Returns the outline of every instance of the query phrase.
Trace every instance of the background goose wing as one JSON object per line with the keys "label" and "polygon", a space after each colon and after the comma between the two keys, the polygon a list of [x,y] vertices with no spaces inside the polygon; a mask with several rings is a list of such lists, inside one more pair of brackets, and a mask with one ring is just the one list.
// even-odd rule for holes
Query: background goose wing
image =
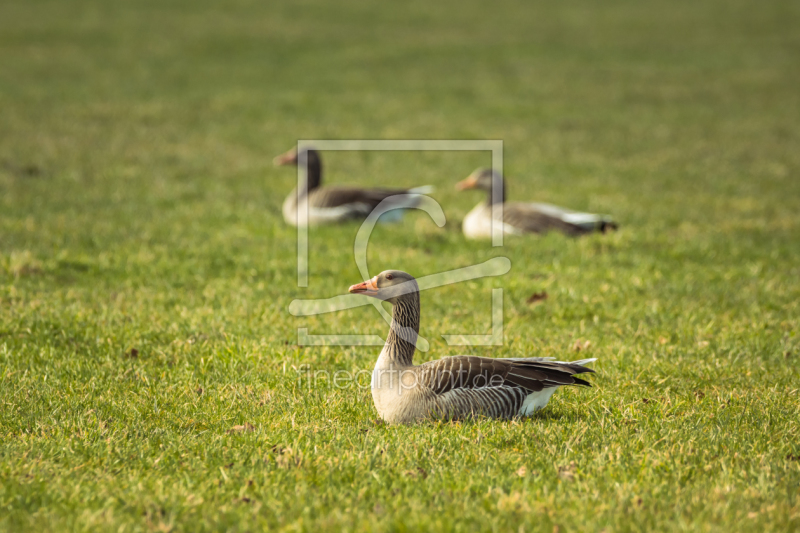
{"label": "background goose wing", "polygon": [[555,213],[546,211],[538,208],[536,204],[512,203],[505,203],[503,209],[503,221],[507,224],[524,232],[537,233],[545,233],[549,231],[559,231],[568,235],[578,235],[592,231],[582,226],[566,221]]}
{"label": "background goose wing", "polygon": [[399,189],[365,189],[354,187],[321,187],[312,191],[309,195],[310,207],[317,208],[336,207],[349,204],[362,204],[370,207],[370,211],[386,198],[400,194],[408,194],[409,190]]}

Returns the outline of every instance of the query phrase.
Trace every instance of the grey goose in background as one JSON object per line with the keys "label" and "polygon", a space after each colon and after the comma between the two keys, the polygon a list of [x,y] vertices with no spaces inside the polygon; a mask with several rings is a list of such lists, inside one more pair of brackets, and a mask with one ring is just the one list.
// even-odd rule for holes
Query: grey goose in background
{"label": "grey goose in background", "polygon": [[[298,226],[298,202],[308,199],[308,221],[310,225],[335,223],[347,220],[366,218],[376,206],[386,199],[398,195],[411,195],[397,198],[396,208],[412,208],[418,205],[422,195],[433,191],[432,187],[421,187],[410,189],[362,188],[356,187],[321,187],[322,175],[322,164],[319,152],[313,149],[305,149],[298,153],[295,147],[287,152],[274,158],[275,166],[306,164],[307,171],[304,184],[299,189],[295,188],[284,201],[282,210],[285,221],[292,226]],[[402,210],[394,210],[381,217],[381,221],[398,220],[402,215]]]}
{"label": "grey goose in background", "polygon": [[[575,236],[596,231],[604,232],[617,228],[617,224],[613,222],[610,216],[578,212],[545,203],[537,203],[505,202],[505,182],[501,174],[491,169],[478,168],[468,177],[456,185],[459,190],[478,189],[487,192],[487,201],[479,204],[467,214],[463,222],[463,233],[470,238],[491,238],[492,206],[498,203],[503,203],[502,225],[504,233],[518,235],[528,233],[545,233],[549,231],[559,231],[568,235]],[[493,190],[493,180],[497,184]]]}
{"label": "grey goose in background", "polygon": [[561,385],[591,385],[574,375],[594,371],[584,366],[595,359],[567,362],[553,361],[549,358],[507,358],[499,359],[471,356],[448,357],[419,365],[413,365],[420,320],[420,297],[417,282],[410,274],[390,269],[369,280],[350,287],[349,292],[371,296],[393,304],[393,318],[386,342],[379,356],[372,375],[372,396],[379,415],[387,422],[408,424],[427,419],[464,419],[474,416],[507,419],[530,415],[546,406],[553,392]]}

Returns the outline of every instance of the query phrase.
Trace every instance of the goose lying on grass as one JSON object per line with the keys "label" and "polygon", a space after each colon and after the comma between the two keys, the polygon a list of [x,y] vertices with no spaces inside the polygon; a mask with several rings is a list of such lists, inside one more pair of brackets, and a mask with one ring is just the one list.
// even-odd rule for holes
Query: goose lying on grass
{"label": "goose lying on grass", "polygon": [[574,375],[594,371],[584,366],[595,358],[571,362],[559,362],[544,358],[516,358],[496,359],[472,356],[449,357],[419,365],[413,364],[420,319],[420,301],[418,284],[410,274],[390,269],[369,280],[350,287],[349,293],[364,294],[393,304],[393,318],[385,345],[378,358],[372,377],[372,394],[377,411],[384,421],[395,423],[411,423],[429,418],[448,419],[464,419],[475,415],[506,419],[529,415],[545,407],[554,391],[561,385],[591,385]]}
{"label": "goose lying on grass", "polygon": [[[307,159],[307,171],[304,184],[298,189],[294,189],[286,199],[283,205],[283,215],[286,222],[291,225],[298,226],[298,202],[308,199],[308,221],[310,225],[335,223],[341,221],[366,218],[378,204],[387,198],[397,195],[413,195],[398,198],[396,204],[397,208],[412,208],[418,205],[421,200],[421,195],[430,193],[433,189],[428,186],[409,189],[396,189],[345,187],[321,187],[322,167],[320,154],[315,149],[307,149],[299,152],[294,148],[274,159],[275,166],[297,165]],[[402,210],[392,210],[382,217],[382,221],[397,220],[402,216]]]}
{"label": "goose lying on grass", "polygon": [[[545,203],[505,203],[505,182],[500,173],[489,169],[478,169],[455,186],[460,190],[479,189],[487,192],[487,201],[479,204],[467,214],[463,222],[463,233],[470,238],[491,238],[492,205],[503,203],[502,223],[504,234],[545,233],[552,230],[560,231],[568,235],[578,235],[595,231],[605,231],[618,228],[609,216],[578,212]],[[497,185],[493,191],[493,178]]]}

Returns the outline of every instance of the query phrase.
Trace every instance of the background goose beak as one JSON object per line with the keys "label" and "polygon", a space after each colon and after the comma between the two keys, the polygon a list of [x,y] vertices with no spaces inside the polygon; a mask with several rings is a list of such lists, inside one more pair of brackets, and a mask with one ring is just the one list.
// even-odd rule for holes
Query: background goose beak
{"label": "background goose beak", "polygon": [[274,158],[273,162],[275,166],[282,166],[290,164],[297,164],[297,154],[296,149],[293,148],[287,152]]}
{"label": "background goose beak", "polygon": [[465,190],[474,188],[477,182],[477,178],[470,176],[456,184],[456,190]]}
{"label": "background goose beak", "polygon": [[378,290],[374,278],[358,284],[352,285],[349,289],[349,293],[359,294],[363,294],[371,296],[374,296],[378,294]]}

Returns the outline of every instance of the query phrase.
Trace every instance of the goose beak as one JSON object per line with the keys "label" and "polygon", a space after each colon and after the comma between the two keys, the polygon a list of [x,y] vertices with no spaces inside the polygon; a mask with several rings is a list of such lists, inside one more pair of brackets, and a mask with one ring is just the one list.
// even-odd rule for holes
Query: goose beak
{"label": "goose beak", "polygon": [[273,162],[275,166],[282,166],[297,163],[297,152],[295,148],[293,148],[285,153],[274,158]]}
{"label": "goose beak", "polygon": [[475,188],[478,179],[472,176],[470,176],[456,184],[456,189],[461,191],[469,189]]}
{"label": "goose beak", "polygon": [[362,294],[370,296],[376,296],[378,293],[378,289],[375,283],[375,278],[366,281],[358,284],[353,285],[349,288],[349,292],[355,294]]}

